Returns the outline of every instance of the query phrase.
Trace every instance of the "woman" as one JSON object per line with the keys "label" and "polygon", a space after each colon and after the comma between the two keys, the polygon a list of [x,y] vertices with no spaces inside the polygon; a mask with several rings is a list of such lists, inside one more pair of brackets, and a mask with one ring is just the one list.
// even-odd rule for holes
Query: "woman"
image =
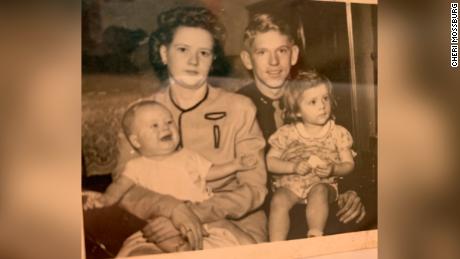
{"label": "woman", "polygon": [[[140,187],[135,187],[126,195],[121,204],[129,212],[146,220],[158,215],[171,219],[173,224],[180,232],[176,231],[164,218],[157,219],[144,229],[144,237],[153,234],[152,241],[164,240],[172,236],[181,234],[186,237],[195,249],[202,249],[201,238],[206,231],[202,228],[203,224],[227,218],[234,219],[233,224],[250,235],[258,242],[266,241],[266,218],[264,212],[258,209],[266,196],[266,173],[263,152],[265,142],[255,118],[256,108],[248,98],[213,87],[208,82],[208,75],[214,65],[218,63],[222,57],[222,45],[224,38],[224,29],[213,14],[205,8],[197,7],[179,7],[160,14],[158,18],[158,29],[152,33],[150,40],[150,60],[158,76],[165,81],[165,86],[151,97],[166,106],[171,112],[178,125],[181,139],[180,145],[198,152],[213,163],[223,163],[243,154],[253,154],[257,156],[257,165],[255,169],[239,173],[234,178],[225,178],[210,184],[215,196],[199,204],[184,203],[171,197],[148,191]],[[124,163],[136,155],[124,138],[120,143],[120,158],[117,172],[123,169]]]}

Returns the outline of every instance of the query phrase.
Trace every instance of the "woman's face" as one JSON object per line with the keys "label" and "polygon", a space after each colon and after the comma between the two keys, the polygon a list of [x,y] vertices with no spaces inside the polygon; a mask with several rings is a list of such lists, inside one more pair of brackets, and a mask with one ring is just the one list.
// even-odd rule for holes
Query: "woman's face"
{"label": "woman's face", "polygon": [[205,84],[210,70],[213,59],[213,39],[210,33],[206,30],[195,27],[178,27],[170,45],[166,46],[162,45],[160,48],[160,54],[163,62],[167,65],[170,78],[172,78],[176,84],[189,89],[197,89]]}

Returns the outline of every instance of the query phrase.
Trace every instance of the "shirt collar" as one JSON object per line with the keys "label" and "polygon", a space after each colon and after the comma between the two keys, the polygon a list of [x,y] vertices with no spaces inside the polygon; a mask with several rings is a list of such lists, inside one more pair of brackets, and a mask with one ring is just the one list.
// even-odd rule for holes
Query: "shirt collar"
{"label": "shirt collar", "polygon": [[335,124],[335,123],[331,118],[321,130],[318,134],[314,135],[309,134],[305,129],[304,125],[300,122],[295,124],[295,127],[300,136],[304,138],[322,138],[326,136],[328,134]]}
{"label": "shirt collar", "polygon": [[[255,97],[254,99],[259,101],[265,104],[265,105],[269,105],[272,106],[272,103],[277,100],[274,100],[262,94],[259,90],[255,84],[255,82],[254,82],[249,85],[245,87],[247,87],[250,94]],[[280,102],[280,108],[283,109],[284,109],[284,101],[282,97],[279,99],[278,99]]]}
{"label": "shirt collar", "polygon": [[175,102],[173,97],[172,96],[171,88],[169,87],[167,88],[167,92],[168,98],[173,105],[179,110],[182,112],[187,112],[195,109],[200,106],[203,102],[207,100],[210,94],[210,92],[214,90],[209,84],[206,86],[206,90],[205,94],[201,100],[191,107],[187,109],[184,109],[182,108]]}

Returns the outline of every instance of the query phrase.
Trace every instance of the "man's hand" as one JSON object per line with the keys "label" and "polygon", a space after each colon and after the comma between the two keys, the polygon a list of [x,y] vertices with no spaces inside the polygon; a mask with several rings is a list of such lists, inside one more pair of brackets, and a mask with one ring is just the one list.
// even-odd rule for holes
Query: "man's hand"
{"label": "man's hand", "polygon": [[187,238],[190,244],[192,249],[199,250],[203,249],[203,245],[202,241],[203,237],[208,235],[207,231],[204,228],[200,220],[188,206],[184,203],[180,203],[173,211],[171,217],[172,222],[177,229],[179,230],[183,237]]}
{"label": "man's hand", "polygon": [[356,218],[355,222],[358,223],[362,221],[366,214],[365,209],[362,203],[360,198],[355,191],[351,191],[351,190],[339,195],[338,200],[339,211],[337,212],[336,216],[339,217],[339,221],[343,223],[347,223]]}

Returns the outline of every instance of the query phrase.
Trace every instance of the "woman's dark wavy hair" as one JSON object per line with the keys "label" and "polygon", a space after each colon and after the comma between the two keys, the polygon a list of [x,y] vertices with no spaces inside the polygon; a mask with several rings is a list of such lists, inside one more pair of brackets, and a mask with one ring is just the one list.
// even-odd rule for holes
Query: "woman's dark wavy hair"
{"label": "woman's dark wavy hair", "polygon": [[302,118],[297,115],[300,110],[299,106],[299,102],[302,96],[303,92],[307,90],[318,86],[324,83],[327,87],[329,92],[329,97],[331,101],[331,117],[334,121],[335,117],[333,112],[337,105],[337,103],[333,92],[333,88],[332,84],[328,78],[324,75],[320,74],[313,70],[307,71],[299,71],[295,77],[288,82],[284,95],[284,103],[286,107],[285,114],[285,119],[286,123],[292,123],[301,122]]}
{"label": "woman's dark wavy hair", "polygon": [[216,16],[210,11],[203,7],[197,7],[189,6],[187,7],[179,7],[160,13],[157,18],[157,23],[158,27],[156,31],[152,32],[149,39],[149,59],[159,79],[163,81],[168,78],[167,66],[162,61],[160,55],[160,46],[163,45],[168,46],[172,41],[177,28],[182,26],[189,27],[194,27],[201,28],[209,32],[213,38],[213,51],[214,59],[210,73],[215,72],[220,73],[217,70],[221,69],[223,63],[224,57],[223,45],[225,40],[225,29]]}

